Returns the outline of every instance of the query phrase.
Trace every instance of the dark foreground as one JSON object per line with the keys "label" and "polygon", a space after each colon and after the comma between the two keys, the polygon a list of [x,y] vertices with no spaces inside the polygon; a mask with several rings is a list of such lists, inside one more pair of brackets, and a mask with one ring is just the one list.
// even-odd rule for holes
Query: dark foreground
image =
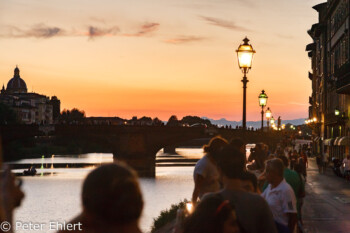
{"label": "dark foreground", "polygon": [[326,174],[319,174],[317,166],[314,159],[310,159],[309,162],[308,174],[306,188],[306,196],[304,202],[303,210],[304,228],[306,233],[350,233],[350,183],[345,181],[345,180],[334,175],[331,169],[327,170]]}

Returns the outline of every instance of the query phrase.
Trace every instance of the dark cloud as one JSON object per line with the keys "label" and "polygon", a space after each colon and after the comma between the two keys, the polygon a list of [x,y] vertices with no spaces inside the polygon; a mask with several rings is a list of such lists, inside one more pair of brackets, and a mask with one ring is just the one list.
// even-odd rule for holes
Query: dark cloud
{"label": "dark cloud", "polygon": [[230,21],[223,20],[218,18],[203,16],[199,16],[200,18],[204,20],[208,23],[215,26],[221,27],[232,30],[245,31],[251,31],[247,29],[236,25],[234,22]]}
{"label": "dark cloud", "polygon": [[120,31],[119,27],[116,26],[108,28],[104,28],[93,26],[89,26],[88,29],[87,35],[91,38],[98,37],[109,36],[113,36],[117,35]]}
{"label": "dark cloud", "polygon": [[32,37],[37,38],[51,38],[57,36],[61,36],[65,35],[65,31],[61,28],[57,27],[53,27],[47,26],[43,24],[37,24],[27,29],[23,29],[13,26],[8,26],[4,28],[5,32],[0,34],[1,37],[18,38]]}
{"label": "dark cloud", "polygon": [[202,41],[206,39],[207,38],[195,36],[179,36],[177,37],[164,40],[165,43],[174,44],[180,44],[193,42]]}
{"label": "dark cloud", "polygon": [[158,23],[146,23],[142,25],[141,26],[138,32],[134,33],[129,33],[123,34],[124,36],[137,37],[145,36],[150,34],[155,31],[159,29],[160,24]]}
{"label": "dark cloud", "polygon": [[118,36],[128,36],[139,37],[146,36],[159,29],[159,23],[146,23],[141,25],[139,29],[135,33],[123,34],[120,33],[121,29],[117,26],[112,26],[108,27],[106,26],[100,27],[102,26],[88,25],[85,30],[65,30],[59,27],[53,26],[47,26],[44,24],[40,24],[34,25],[28,28],[21,28],[14,26],[1,26],[0,37],[7,38],[27,38],[31,37],[36,38],[42,38],[46,39],[55,37],[60,36],[86,36],[91,39],[99,37]]}

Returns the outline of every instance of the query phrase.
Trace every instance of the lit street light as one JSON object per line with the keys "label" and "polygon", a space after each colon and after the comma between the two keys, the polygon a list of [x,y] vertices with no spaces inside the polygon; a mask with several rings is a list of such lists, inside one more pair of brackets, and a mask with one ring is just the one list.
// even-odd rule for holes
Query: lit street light
{"label": "lit street light", "polygon": [[261,131],[263,131],[263,127],[264,113],[264,107],[266,106],[268,97],[263,89],[259,96],[258,99],[259,97],[259,105],[260,105],[262,109],[261,114]]}
{"label": "lit street light", "polygon": [[338,108],[336,108],[335,111],[335,116],[339,116],[340,112]]}
{"label": "lit street light", "polygon": [[275,120],[273,116],[272,116],[270,120],[270,124],[273,125],[275,124]]}
{"label": "lit street light", "polygon": [[238,60],[238,64],[244,75],[243,79],[241,80],[243,84],[243,128],[245,131],[246,127],[246,92],[248,79],[247,79],[246,75],[249,71],[251,68],[252,64],[253,54],[256,53],[253,49],[253,48],[249,43],[248,44],[249,40],[247,37],[243,40],[244,43],[240,45],[236,51],[237,52]]}
{"label": "lit street light", "polygon": [[265,112],[265,116],[267,120],[267,130],[269,130],[269,127],[270,119],[272,115],[270,108],[268,107],[266,111]]}

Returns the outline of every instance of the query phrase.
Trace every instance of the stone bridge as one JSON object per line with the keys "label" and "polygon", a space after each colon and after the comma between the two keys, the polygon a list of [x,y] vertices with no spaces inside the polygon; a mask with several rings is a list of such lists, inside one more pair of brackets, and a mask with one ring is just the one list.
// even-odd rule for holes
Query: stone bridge
{"label": "stone bridge", "polygon": [[[137,170],[140,176],[144,176],[155,177],[155,164],[156,154],[159,150],[168,146],[172,146],[192,139],[207,138],[219,135],[229,140],[238,136],[247,143],[254,143],[263,142],[271,146],[276,145],[281,138],[281,132],[264,133],[259,131],[247,131],[232,129],[202,128],[198,127],[181,127],[159,126],[119,126],[97,125],[58,125],[45,127],[21,125],[22,126],[1,126],[0,131],[2,138],[4,150],[11,141],[29,138],[49,137],[54,138],[64,138],[65,143],[69,143],[77,141],[83,141],[90,143],[99,144],[108,151],[112,152],[115,159],[124,161],[136,170]],[[105,151],[88,151],[91,152],[106,152]]]}

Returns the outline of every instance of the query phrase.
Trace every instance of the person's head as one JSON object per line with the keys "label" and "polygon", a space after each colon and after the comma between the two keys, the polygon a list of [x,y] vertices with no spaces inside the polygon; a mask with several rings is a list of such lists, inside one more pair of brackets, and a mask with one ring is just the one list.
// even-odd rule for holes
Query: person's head
{"label": "person's head", "polygon": [[115,226],[128,224],[130,223],[137,222],[141,214],[143,207],[143,201],[136,173],[130,168],[122,164],[116,164],[115,163],[101,166],[89,173],[83,184],[82,195],[82,201],[84,214],[88,215],[98,223],[105,225]]}
{"label": "person's head", "polygon": [[3,172],[0,173],[1,177],[0,178],[2,181],[2,188],[5,190],[1,190],[6,197],[5,201],[6,200],[8,211],[12,212],[14,209],[20,206],[23,199],[25,195],[23,191],[21,190],[22,180],[18,178],[15,177],[15,176],[8,167],[6,167]]}
{"label": "person's head", "polygon": [[246,158],[245,154],[241,153],[237,148],[232,145],[226,145],[221,150],[216,153],[216,163],[219,171],[223,176],[228,178],[231,179],[240,179],[241,176],[245,169],[245,164]]}
{"label": "person's head", "polygon": [[216,136],[211,139],[208,144],[203,147],[204,152],[209,156],[209,158],[215,161],[216,161],[215,157],[217,153],[216,152],[220,150],[226,145],[228,144],[228,141],[220,136]]}
{"label": "person's head", "polygon": [[241,180],[241,184],[243,189],[249,192],[257,193],[257,177],[252,173],[248,171],[246,171],[242,173]]}
{"label": "person's head", "polygon": [[238,138],[235,138],[231,140],[230,145],[234,146],[235,147],[239,150],[244,154],[246,153],[246,149],[245,147],[246,145],[242,139]]}
{"label": "person's head", "polygon": [[193,213],[185,220],[184,227],[184,233],[240,233],[235,212],[232,206],[228,200],[224,200],[220,194],[215,194],[211,196],[203,199],[198,205]]}
{"label": "person's head", "polygon": [[279,155],[277,158],[281,159],[283,163],[286,168],[289,166],[289,161],[287,157],[283,155]]}
{"label": "person's head", "polygon": [[284,165],[282,160],[278,158],[274,158],[276,159],[267,160],[266,162],[265,169],[266,179],[270,184],[274,184],[279,183],[282,179],[283,181],[284,171]]}

